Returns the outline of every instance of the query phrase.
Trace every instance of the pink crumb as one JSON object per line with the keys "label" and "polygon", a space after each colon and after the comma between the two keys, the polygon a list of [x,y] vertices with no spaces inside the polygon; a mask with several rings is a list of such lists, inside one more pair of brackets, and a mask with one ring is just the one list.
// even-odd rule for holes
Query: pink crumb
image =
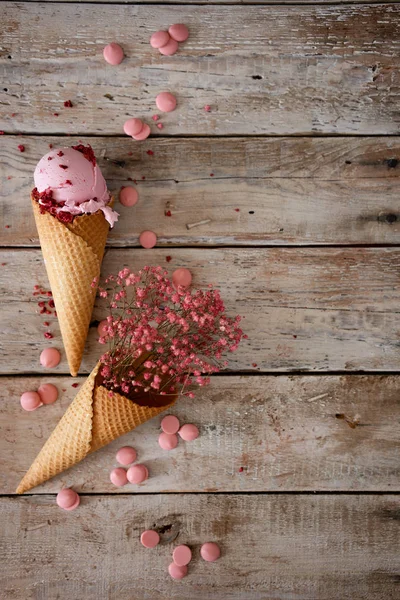
{"label": "pink crumb", "polygon": [[157,123],[157,125],[156,125],[158,129],[161,129],[159,130],[163,129],[163,124],[161,123]]}
{"label": "pink crumb", "polygon": [[160,117],[158,117],[160,116],[156,114],[152,116],[152,120],[154,121],[158,121]]}
{"label": "pink crumb", "polygon": [[21,144],[19,146],[18,144],[18,149],[22,154],[25,150],[25,146]]}
{"label": "pink crumb", "polygon": [[54,336],[53,335],[51,332],[45,332],[44,335],[45,338],[48,339],[53,339]]}
{"label": "pink crumb", "polygon": [[211,112],[211,106],[209,105],[205,105],[204,108],[205,111],[207,112]]}

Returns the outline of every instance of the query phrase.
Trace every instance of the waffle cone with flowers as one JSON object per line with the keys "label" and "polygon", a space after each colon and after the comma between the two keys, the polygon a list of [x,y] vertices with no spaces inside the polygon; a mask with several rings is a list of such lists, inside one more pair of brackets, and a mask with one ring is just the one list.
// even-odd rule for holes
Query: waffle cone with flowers
{"label": "waffle cone with flowers", "polygon": [[[151,399],[145,394],[136,402],[131,399],[106,389],[103,385],[99,384],[99,375],[100,363],[98,363],[88,377],[75,398],[54,430],[17,488],[16,493],[21,494],[41,484],[83,460],[89,454],[97,450],[161,413],[171,407],[176,398],[168,399],[164,396]],[[160,404],[155,406],[147,406],[146,401],[150,403]]]}
{"label": "waffle cone with flowers", "polygon": [[22,493],[79,462],[87,455],[170,407],[179,394],[194,397],[193,386],[203,386],[210,382],[209,374],[219,371],[223,352],[234,352],[244,334],[239,326],[240,316],[230,317],[225,313],[225,306],[217,290],[190,290],[174,285],[163,268],[145,266],[136,273],[125,267],[116,275],[111,275],[105,280],[107,288],[99,288],[100,297],[108,299],[109,316],[99,343],[108,344],[108,348],[84,384],[17,489],[17,493]]}

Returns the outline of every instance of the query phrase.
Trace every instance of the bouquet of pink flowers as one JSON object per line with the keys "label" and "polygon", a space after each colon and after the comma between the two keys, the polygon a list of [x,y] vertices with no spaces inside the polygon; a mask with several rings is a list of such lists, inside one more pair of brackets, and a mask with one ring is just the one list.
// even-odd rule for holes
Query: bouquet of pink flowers
{"label": "bouquet of pink flowers", "polygon": [[[209,376],[228,364],[222,360],[225,353],[235,351],[244,335],[240,327],[240,316],[233,318],[226,315],[224,304],[218,291],[210,287],[205,291],[175,287],[162,267],[146,267],[135,273],[127,268],[106,278],[106,288],[99,288],[99,295],[108,300],[109,313],[100,342],[108,345],[108,350],[104,353],[18,487],[17,492],[22,493],[43,482],[80,461],[87,455],[133,429],[171,406],[179,395],[193,396],[195,387],[209,384]],[[97,281],[93,281],[93,287],[97,287]]]}

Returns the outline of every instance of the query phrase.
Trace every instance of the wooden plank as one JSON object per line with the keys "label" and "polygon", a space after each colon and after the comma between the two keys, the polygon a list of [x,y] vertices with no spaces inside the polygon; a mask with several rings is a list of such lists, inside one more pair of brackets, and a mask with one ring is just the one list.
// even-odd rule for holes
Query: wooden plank
{"label": "wooden plank", "polygon": [[[0,554],[1,583],[4,597],[16,600],[26,600],[75,597],[90,600],[174,599],[223,600],[358,600],[381,598],[392,600],[398,599],[399,559],[399,498],[393,495],[371,496],[203,495],[154,496],[83,497],[79,508],[74,514],[59,510],[52,496],[11,499],[2,497],[0,504],[2,522]],[[179,543],[188,543],[194,551],[187,578],[177,583],[170,578],[167,571],[173,548]],[[201,544],[212,540],[220,544],[223,556],[213,564],[207,563],[198,557]],[[162,530],[162,544],[152,550],[143,549],[139,540],[141,532],[150,527]]]}
{"label": "wooden plank", "polygon": [[[252,5],[257,4],[265,5],[272,4],[277,4],[276,0],[168,0],[163,4],[186,4],[207,5],[230,4],[248,4]],[[136,0],[95,0],[97,4],[105,3],[110,4],[114,3],[123,4],[141,4],[154,3],[154,0],[140,0],[140,3]],[[296,0],[296,3],[291,0],[280,0],[278,4],[317,4],[332,3],[331,0]],[[65,2],[84,3],[89,0],[40,0],[43,2]],[[367,4],[375,2],[375,0],[351,0],[351,3],[360,3]],[[349,3],[349,0],[335,0],[335,4]],[[386,0],[385,3],[396,3],[400,0]],[[34,2],[38,0],[24,0],[27,2]],[[164,25],[164,29],[168,28]]]}
{"label": "wooden plank", "polygon": [[[229,356],[229,370],[272,371],[303,370],[327,371],[334,370],[398,370],[400,354],[398,339],[399,287],[399,250],[386,248],[317,249],[313,248],[272,249],[182,249],[170,250],[108,249],[103,265],[103,273],[116,272],[126,264],[135,269],[150,263],[168,266],[170,272],[179,267],[188,267],[192,272],[195,287],[205,287],[212,282],[220,289],[229,312],[244,315],[243,326],[249,337],[237,352]],[[0,318],[1,373],[40,373],[39,352],[49,344],[43,337],[43,317],[37,313],[36,298],[31,296],[34,285],[48,286],[40,250],[1,250],[0,284],[2,307]],[[97,330],[92,325],[80,373],[91,371],[102,350],[97,341]],[[57,324],[51,327],[55,337],[51,344],[62,348]],[[104,308],[99,304],[94,313],[94,319],[105,318]],[[56,373],[68,373],[64,355]],[[166,255],[171,256],[171,262],[166,263]]]}
{"label": "wooden plank", "polygon": [[[242,245],[398,243],[400,239],[400,142],[398,137],[347,138],[251,138],[151,139],[139,145],[126,138],[91,137],[83,140],[93,145],[110,189],[117,195],[121,185],[135,185],[127,178],[136,179],[141,201],[132,209],[116,206],[121,215],[119,223],[110,233],[109,246],[138,245],[139,233],[150,226],[158,233],[158,245]],[[33,183],[33,172],[38,160],[50,148],[75,143],[66,137],[26,137],[4,136],[0,150],[0,199],[4,224],[11,226],[0,230],[0,245],[24,246],[39,245],[29,199]],[[202,225],[189,229],[186,225],[205,221]],[[25,153],[18,152],[18,144],[25,145]],[[170,209],[172,217],[165,216]]]}
{"label": "wooden plank", "polygon": [[[34,493],[54,493],[64,486],[70,486],[82,493],[236,492],[263,491],[382,491],[393,492],[400,489],[400,474],[398,451],[400,441],[399,376],[350,376],[213,377],[211,385],[198,391],[195,399],[181,399],[170,412],[178,417],[181,423],[195,422],[200,430],[200,437],[194,442],[181,442],[173,452],[162,451],[157,442],[161,417],[156,418],[97,452],[76,466],[35,489]],[[0,493],[11,495],[76,393],[71,378],[39,377],[2,378],[3,399],[0,410],[0,452],[3,467],[0,474]],[[142,486],[114,487],[109,480],[109,473],[116,464],[115,453],[123,445],[133,445],[138,453],[138,460],[148,466],[151,478]],[[55,404],[30,413],[22,411],[18,399],[23,392],[50,381],[60,389],[60,398]],[[82,384],[84,378],[75,380]]]}
{"label": "wooden plank", "polygon": [[[257,134],[398,134],[400,7],[396,4],[332,6],[230,6],[228,10],[222,6],[118,5],[98,4],[95,11],[91,4],[7,3],[2,3],[3,23],[0,40],[4,84],[0,92],[0,128],[8,132],[120,134],[127,116],[139,116],[148,119],[156,112],[155,97],[163,89],[177,94],[178,110],[165,116],[163,133],[200,135]],[[173,57],[163,57],[149,46],[150,33],[172,22],[186,22],[192,32],[190,38]],[[104,45],[115,38],[123,45],[127,57],[121,68],[108,67],[101,56]],[[64,101],[70,99],[75,106],[65,110]],[[211,105],[211,113],[204,112],[204,105]],[[150,119],[155,134],[160,133]]]}

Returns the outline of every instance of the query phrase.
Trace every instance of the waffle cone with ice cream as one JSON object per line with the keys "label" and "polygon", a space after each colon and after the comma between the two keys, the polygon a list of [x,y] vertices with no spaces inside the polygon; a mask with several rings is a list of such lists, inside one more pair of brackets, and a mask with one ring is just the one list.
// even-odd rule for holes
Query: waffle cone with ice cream
{"label": "waffle cone with ice cream", "polygon": [[62,337],[71,375],[76,376],[79,370],[94,304],[97,286],[92,281],[98,281],[109,227],[113,225],[118,215],[112,209],[112,200],[91,148],[80,145],[73,148],[54,149],[42,158],[37,165],[34,176],[36,186],[31,195],[31,201],[47,273],[54,300]]}
{"label": "waffle cone with ice cream", "polygon": [[83,460],[87,455],[106,445],[172,406],[175,398],[163,396],[151,396],[144,393],[135,400],[109,391],[102,385],[99,375],[100,363],[98,363],[88,377],[75,398],[54,430],[17,488],[16,493],[21,494],[41,484]]}

